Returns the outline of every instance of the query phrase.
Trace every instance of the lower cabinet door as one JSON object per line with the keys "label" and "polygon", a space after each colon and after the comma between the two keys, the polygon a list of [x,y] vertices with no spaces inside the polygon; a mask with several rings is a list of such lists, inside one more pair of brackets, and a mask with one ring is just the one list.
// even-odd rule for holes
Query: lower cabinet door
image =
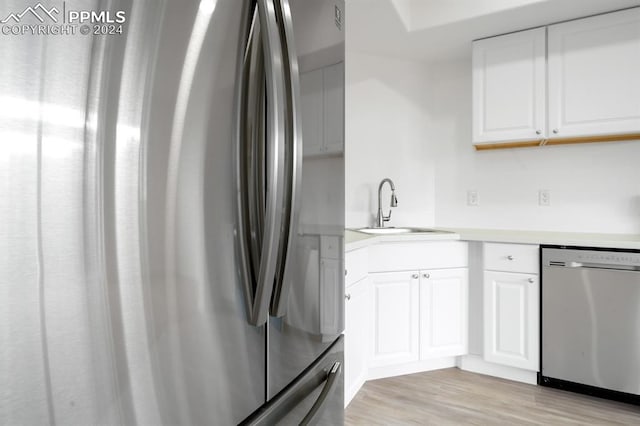
{"label": "lower cabinet door", "polygon": [[487,361],[539,372],[539,275],[489,271],[485,271],[484,278],[484,359]]}
{"label": "lower cabinet door", "polygon": [[365,278],[350,286],[345,292],[345,407],[350,401],[365,381],[367,376],[369,347],[368,342],[370,333],[369,326],[371,322],[369,314],[370,310],[369,289],[369,280]]}
{"label": "lower cabinet door", "polygon": [[408,272],[376,273],[370,275],[372,294],[373,313],[372,324],[372,351],[369,366],[374,367],[417,361],[419,356],[419,272]]}
{"label": "lower cabinet door", "polygon": [[342,301],[343,293],[343,282],[344,270],[340,265],[340,261],[336,259],[327,259],[321,258],[320,265],[320,330],[324,341],[330,341],[343,332],[342,316],[344,312],[338,308],[337,301]]}
{"label": "lower cabinet door", "polygon": [[463,355],[467,353],[468,289],[468,268],[463,268],[424,271],[420,272],[420,359],[426,359],[440,357]]}

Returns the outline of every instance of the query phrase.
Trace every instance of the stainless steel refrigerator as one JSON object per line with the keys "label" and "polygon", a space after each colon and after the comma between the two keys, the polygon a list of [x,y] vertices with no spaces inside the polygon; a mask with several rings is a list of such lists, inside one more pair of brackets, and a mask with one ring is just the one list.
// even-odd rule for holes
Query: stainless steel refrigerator
{"label": "stainless steel refrigerator", "polygon": [[173,0],[49,1],[1,0],[0,5],[0,373],[0,424],[91,424],[166,425],[229,424],[341,424],[343,420],[343,364],[344,94],[344,3],[340,0]]}

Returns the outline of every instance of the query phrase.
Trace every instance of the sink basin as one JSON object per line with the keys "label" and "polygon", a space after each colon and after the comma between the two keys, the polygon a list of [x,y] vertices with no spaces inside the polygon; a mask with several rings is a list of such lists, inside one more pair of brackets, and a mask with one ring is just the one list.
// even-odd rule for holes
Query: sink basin
{"label": "sink basin", "polygon": [[449,233],[448,231],[444,231],[433,229],[428,228],[406,227],[386,227],[382,228],[364,228],[356,229],[356,231],[368,234],[377,235],[409,234],[410,233]]}

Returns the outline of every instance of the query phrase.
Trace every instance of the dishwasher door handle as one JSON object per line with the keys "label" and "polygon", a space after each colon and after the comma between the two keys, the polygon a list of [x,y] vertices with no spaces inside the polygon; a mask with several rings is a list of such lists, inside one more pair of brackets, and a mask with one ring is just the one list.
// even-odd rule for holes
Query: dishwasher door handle
{"label": "dishwasher door handle", "polygon": [[634,265],[612,264],[600,263],[582,262],[578,262],[572,261],[570,262],[550,262],[550,266],[557,266],[577,269],[581,268],[588,269],[605,269],[612,270],[635,271],[640,271],[640,265]]}

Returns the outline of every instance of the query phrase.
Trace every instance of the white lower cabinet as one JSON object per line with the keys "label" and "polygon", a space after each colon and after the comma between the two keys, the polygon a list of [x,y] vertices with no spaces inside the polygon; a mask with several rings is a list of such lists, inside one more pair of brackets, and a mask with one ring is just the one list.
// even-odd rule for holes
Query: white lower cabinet
{"label": "white lower cabinet", "polygon": [[372,352],[370,362],[370,367],[377,367],[409,362],[419,360],[419,272],[405,272],[375,273],[370,275],[372,294]]}
{"label": "white lower cabinet", "polygon": [[495,271],[484,271],[484,359],[490,362],[539,372],[539,280],[537,274],[531,274]]}
{"label": "white lower cabinet", "polygon": [[321,258],[320,265],[320,281],[322,285],[320,291],[320,330],[324,340],[326,335],[330,339],[341,332],[340,323],[340,311],[336,308],[335,300],[341,300],[342,294],[341,278],[344,273],[341,267],[341,263],[338,259]]}
{"label": "white lower cabinet", "polygon": [[347,288],[345,294],[345,407],[366,380],[368,368],[370,317],[369,279],[364,278]]}
{"label": "white lower cabinet", "polygon": [[456,268],[427,271],[422,271],[420,277],[420,360],[432,358],[463,355],[467,352],[468,316],[468,268]]}
{"label": "white lower cabinet", "polygon": [[351,400],[367,378],[384,377],[455,366],[455,357],[467,353],[468,315],[468,246],[466,242],[454,241],[430,242],[420,241],[415,242],[397,242],[373,245],[366,250],[358,249],[346,253],[345,328],[345,406]]}
{"label": "white lower cabinet", "polygon": [[371,274],[373,293],[373,351],[370,363],[372,367],[398,364],[430,359],[463,355],[467,352],[468,268],[453,268],[448,269]]}

